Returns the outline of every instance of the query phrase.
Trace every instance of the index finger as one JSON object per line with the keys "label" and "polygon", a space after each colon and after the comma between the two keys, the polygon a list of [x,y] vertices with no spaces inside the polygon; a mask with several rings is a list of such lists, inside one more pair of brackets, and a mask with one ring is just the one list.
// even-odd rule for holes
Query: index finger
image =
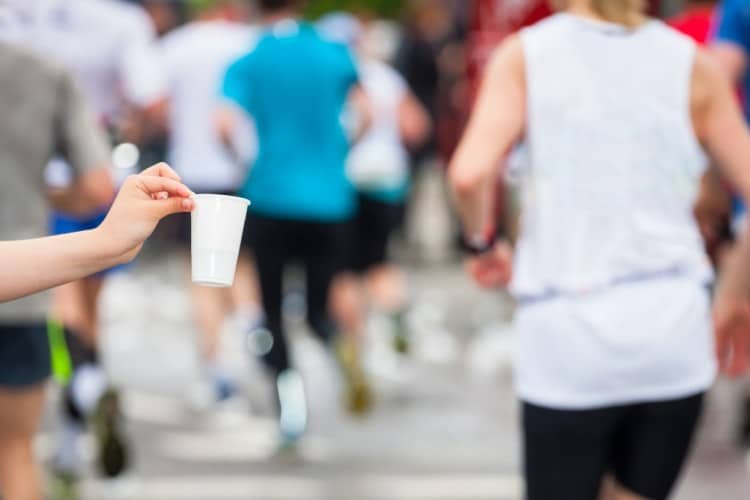
{"label": "index finger", "polygon": [[163,177],[173,179],[177,181],[181,181],[181,177],[167,164],[163,162],[160,162],[142,171],[140,175],[145,176],[150,176]]}
{"label": "index finger", "polygon": [[170,196],[174,196],[188,198],[194,194],[186,186],[177,180],[168,177],[148,176],[139,176],[139,179],[141,186],[146,192],[149,195],[160,193],[166,193]]}

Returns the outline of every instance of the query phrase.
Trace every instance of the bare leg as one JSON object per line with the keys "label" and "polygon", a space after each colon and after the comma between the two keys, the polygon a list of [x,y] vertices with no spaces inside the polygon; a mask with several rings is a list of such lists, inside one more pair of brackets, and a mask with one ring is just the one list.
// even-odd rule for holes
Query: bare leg
{"label": "bare leg", "polygon": [[350,274],[345,274],[336,278],[331,289],[330,308],[333,317],[336,323],[345,335],[351,340],[358,342],[364,328],[365,316],[365,301],[363,296],[361,283],[357,276]]}
{"label": "bare leg", "polygon": [[82,332],[86,336],[85,341],[90,347],[95,348],[98,344],[99,318],[99,299],[104,282],[101,277],[91,277],[82,280],[81,284],[83,312],[85,321],[85,327]]}
{"label": "bare leg", "polygon": [[228,311],[229,296],[226,290],[195,285],[191,285],[191,290],[194,315],[200,331],[202,342],[202,351],[207,362],[211,363],[216,361],[219,352],[221,327]]}
{"label": "bare leg", "polygon": [[385,313],[396,313],[401,311],[408,304],[408,293],[406,279],[403,272],[397,266],[390,264],[385,264],[370,271],[367,276],[367,285],[369,294],[376,306]]}
{"label": "bare leg", "polygon": [[608,477],[605,480],[603,484],[601,496],[601,500],[649,500],[644,497],[635,494],[629,491],[620,485],[613,479]]}
{"label": "bare leg", "polygon": [[52,313],[52,317],[59,321],[72,331],[76,333],[88,348],[96,349],[98,336],[98,301],[104,281],[96,276],[57,287],[54,291]]}
{"label": "bare leg", "polygon": [[235,282],[231,290],[232,300],[236,311],[240,313],[250,312],[257,313],[260,309],[261,300],[257,274],[254,261],[251,255],[245,252],[241,252],[238,261]]}
{"label": "bare leg", "polygon": [[400,268],[394,265],[386,263],[375,268],[368,273],[367,280],[367,286],[370,298],[375,307],[387,315],[390,321],[393,335],[393,346],[396,351],[402,354],[408,353],[410,346],[408,331],[406,324],[405,317],[409,304],[409,292],[406,277]]}
{"label": "bare leg", "polygon": [[345,398],[348,409],[354,414],[363,415],[369,412],[373,404],[373,394],[362,363],[362,344],[366,315],[366,304],[361,281],[358,277],[350,274],[339,276],[334,282],[330,297],[330,309],[335,321],[343,334],[337,346],[336,353],[343,372],[346,385]]}
{"label": "bare leg", "polygon": [[44,402],[44,384],[22,391],[10,391],[0,388],[0,487],[4,500],[42,500],[41,479],[33,456],[32,443],[40,421]]}
{"label": "bare leg", "polygon": [[83,284],[81,280],[56,287],[53,292],[53,302],[51,314],[52,318],[62,323],[74,331],[82,333],[82,337],[87,324],[85,309],[83,302]]}

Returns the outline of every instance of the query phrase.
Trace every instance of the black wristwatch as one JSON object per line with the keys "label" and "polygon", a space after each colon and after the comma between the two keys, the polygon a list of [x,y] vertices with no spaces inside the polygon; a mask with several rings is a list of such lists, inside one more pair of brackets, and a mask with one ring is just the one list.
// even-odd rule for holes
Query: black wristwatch
{"label": "black wristwatch", "polygon": [[461,246],[464,251],[474,256],[482,255],[490,251],[494,248],[496,240],[496,236],[493,232],[490,236],[478,235],[468,236],[464,234],[461,239]]}

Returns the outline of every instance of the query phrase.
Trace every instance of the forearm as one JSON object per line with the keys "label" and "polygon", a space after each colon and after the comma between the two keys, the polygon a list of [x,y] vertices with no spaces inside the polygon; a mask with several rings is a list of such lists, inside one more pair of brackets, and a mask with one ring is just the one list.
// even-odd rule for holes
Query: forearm
{"label": "forearm", "polygon": [[736,297],[746,297],[750,298],[750,225],[746,223],[743,228],[742,233],[733,247],[727,254],[722,263],[722,267],[720,271],[719,293]]}
{"label": "forearm", "polygon": [[492,177],[481,178],[468,185],[464,185],[453,176],[453,189],[456,206],[466,235],[471,236],[484,236],[494,221],[493,213],[495,206],[494,200],[495,186]]}
{"label": "forearm", "polygon": [[110,250],[104,240],[95,230],[50,237],[18,241],[0,242],[0,303],[34,293],[71,281],[85,277],[120,263],[120,256]]}

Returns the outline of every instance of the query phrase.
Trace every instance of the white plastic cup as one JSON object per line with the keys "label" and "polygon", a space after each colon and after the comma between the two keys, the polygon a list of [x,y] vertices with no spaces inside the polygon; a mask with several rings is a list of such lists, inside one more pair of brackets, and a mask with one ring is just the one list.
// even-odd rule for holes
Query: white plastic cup
{"label": "white plastic cup", "polygon": [[196,284],[213,287],[231,287],[234,281],[237,263],[247,211],[250,201],[239,197],[209,194],[199,194],[194,197],[195,207],[191,215],[191,246],[192,280]]}

